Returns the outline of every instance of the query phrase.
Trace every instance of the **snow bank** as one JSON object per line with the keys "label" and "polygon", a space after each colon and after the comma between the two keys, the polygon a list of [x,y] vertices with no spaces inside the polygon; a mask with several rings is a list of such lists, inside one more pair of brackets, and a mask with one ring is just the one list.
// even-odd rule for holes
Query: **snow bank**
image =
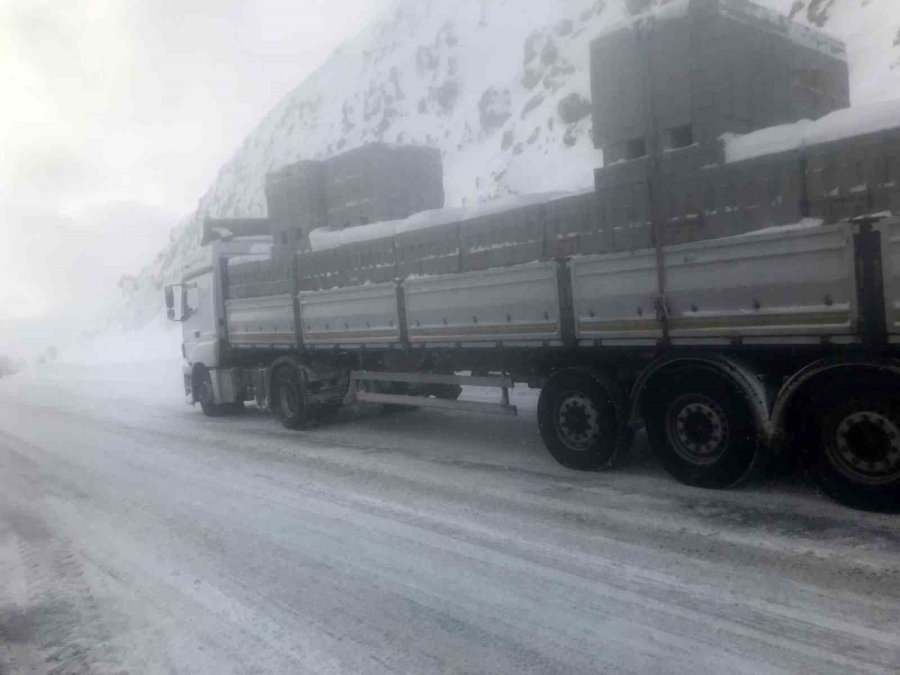
{"label": "snow bank", "polygon": [[725,162],[730,163],[826,143],[900,127],[900,99],[837,110],[815,121],[803,120],[795,123],[767,128],[739,136],[728,134],[721,136],[724,142]]}
{"label": "snow bank", "polygon": [[324,227],[314,230],[309,234],[312,250],[324,250],[352,243],[387,238],[406,232],[442,226],[536,204],[549,202],[577,194],[576,192],[549,192],[524,195],[516,195],[503,198],[469,207],[454,207],[424,211],[405,219],[379,222],[361,226],[356,226],[336,231]]}

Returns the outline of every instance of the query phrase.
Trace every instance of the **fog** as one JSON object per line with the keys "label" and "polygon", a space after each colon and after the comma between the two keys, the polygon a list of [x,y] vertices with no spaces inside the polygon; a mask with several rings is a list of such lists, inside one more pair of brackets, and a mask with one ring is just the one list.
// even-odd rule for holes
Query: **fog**
{"label": "fog", "polygon": [[331,51],[365,22],[382,0],[70,0],[0,0],[0,73],[4,86],[0,123],[0,343],[13,340],[12,321],[26,319],[32,325],[66,317],[89,315],[111,297],[122,274],[136,272],[167,243],[172,228],[189,213],[243,138],[278,100],[327,58]]}

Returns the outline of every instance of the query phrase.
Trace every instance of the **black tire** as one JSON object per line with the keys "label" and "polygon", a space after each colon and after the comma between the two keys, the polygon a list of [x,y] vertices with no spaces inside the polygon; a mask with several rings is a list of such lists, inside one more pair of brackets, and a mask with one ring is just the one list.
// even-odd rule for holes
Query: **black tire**
{"label": "black tire", "polygon": [[801,462],[808,475],[822,491],[839,503],[854,509],[891,513],[900,512],[900,406],[898,402],[896,381],[892,386],[876,379],[870,381],[842,382],[842,387],[821,387],[823,392],[807,409],[804,428],[799,438]]}
{"label": "black tire", "polygon": [[663,468],[681,483],[709,489],[722,489],[731,487],[746,479],[756,467],[761,454],[759,432],[751,406],[740,392],[723,376],[710,371],[690,370],[667,376],[652,384],[642,397],[642,410],[651,449]]}
{"label": "black tire", "polygon": [[612,467],[629,446],[632,437],[622,396],[616,384],[598,373],[584,369],[566,369],[555,373],[541,390],[538,406],[538,423],[543,440],[550,453],[561,465],[578,470],[603,470]]}
{"label": "black tire", "polygon": [[210,374],[208,370],[203,369],[195,374],[193,383],[194,391],[194,399],[199,403],[204,414],[208,417],[220,417],[227,414],[229,409],[224,405],[215,403],[212,383]]}
{"label": "black tire", "polygon": [[285,428],[295,430],[312,428],[315,424],[315,418],[306,401],[306,390],[303,374],[299,369],[285,365],[276,369],[273,375],[272,388],[272,411]]}

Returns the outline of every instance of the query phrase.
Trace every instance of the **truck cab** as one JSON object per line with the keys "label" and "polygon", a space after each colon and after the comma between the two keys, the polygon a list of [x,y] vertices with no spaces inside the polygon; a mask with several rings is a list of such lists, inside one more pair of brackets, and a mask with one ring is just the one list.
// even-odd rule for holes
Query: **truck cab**
{"label": "truck cab", "polygon": [[214,410],[216,405],[242,402],[235,387],[232,372],[226,362],[227,326],[225,306],[226,267],[230,260],[268,259],[271,255],[272,239],[269,235],[256,235],[223,240],[214,240],[200,246],[183,266],[180,282],[166,286],[165,293],[168,319],[182,324],[182,346],[185,395],[189,403],[199,403],[206,409]]}

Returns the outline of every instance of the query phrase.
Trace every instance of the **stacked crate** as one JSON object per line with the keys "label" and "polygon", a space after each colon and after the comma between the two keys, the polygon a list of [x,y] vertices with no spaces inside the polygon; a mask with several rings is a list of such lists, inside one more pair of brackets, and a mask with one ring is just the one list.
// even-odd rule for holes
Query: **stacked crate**
{"label": "stacked crate", "polygon": [[393,281],[396,277],[396,267],[393,237],[383,238],[351,243],[341,247],[346,271],[342,276],[341,282],[343,286],[359,286],[369,284],[377,284]]}
{"label": "stacked crate", "polygon": [[[844,45],[816,30],[792,23],[789,19],[747,0],[685,0],[686,11],[667,11],[661,2],[648,3],[661,8],[659,13],[641,17],[598,38],[590,45],[595,141],[604,150],[605,166],[594,173],[601,218],[608,218],[610,233],[594,251],[629,251],[655,245],[651,221],[658,218],[663,245],[734,235],[796,221],[808,213],[803,195],[802,166],[798,152],[761,157],[729,165],[721,155],[723,133],[741,134],[802,119],[814,119],[849,105],[849,80]],[[658,164],[655,168],[650,157],[655,154]]]}
{"label": "stacked crate", "polygon": [[324,166],[318,161],[301,161],[284,167],[278,171],[267,175],[265,187],[270,229],[277,252],[287,251],[291,252],[302,246],[310,230],[326,226],[326,205],[324,189]]}
{"label": "stacked crate", "polygon": [[291,263],[290,258],[276,257],[268,260],[230,261],[227,267],[227,282],[226,286],[228,299],[256,298],[270,296],[291,294],[293,290]]}
{"label": "stacked crate", "polygon": [[612,251],[611,232],[608,226],[609,222],[596,193],[592,192],[554,200],[545,204],[544,221],[545,252],[548,259],[562,259],[580,254],[606,253]]}
{"label": "stacked crate", "polygon": [[342,278],[342,268],[341,263],[344,259],[339,256],[340,248],[331,249],[302,251],[296,253],[298,274],[298,287],[300,291],[324,290],[341,286]]}
{"label": "stacked crate", "polygon": [[377,143],[358,148],[325,160],[324,167],[327,223],[333,230],[382,221],[401,219],[422,211],[442,207],[444,202],[442,165],[440,151],[432,148],[411,146],[394,146]]}
{"label": "stacked crate", "polygon": [[383,283],[392,281],[397,277],[393,238],[388,237],[378,239],[355,242],[329,249],[310,251],[297,252],[298,282],[300,290],[322,290],[331,288]]}
{"label": "stacked crate", "polygon": [[544,255],[544,204],[537,204],[502,211],[464,221],[460,225],[461,270],[465,272],[521,264],[542,259]]}
{"label": "stacked crate", "polygon": [[832,221],[887,211],[900,214],[900,123],[898,119],[898,127],[889,130],[810,146],[806,150],[806,188],[810,205],[811,215]]}
{"label": "stacked crate", "polygon": [[849,77],[844,44],[819,31],[793,22],[786,17],[747,0],[688,0],[686,13],[662,11],[605,34],[591,43],[591,74],[594,109],[593,126],[598,147],[602,147],[607,163],[636,159],[656,145],[664,149],[716,142],[723,133],[741,133],[803,119],[813,119],[849,105]]}
{"label": "stacked crate", "polygon": [[[730,163],[725,158],[724,145],[721,141],[715,146],[699,146],[664,152],[660,155],[658,207],[664,246],[736,235],[777,225],[797,222],[806,214],[803,191],[803,163],[800,149],[780,152]],[[595,182],[601,218],[608,218],[610,232],[601,245],[588,250],[580,247],[579,253],[629,251],[653,246],[651,202],[648,193],[650,181],[650,158],[643,158],[628,162],[621,162],[595,171]]]}
{"label": "stacked crate", "polygon": [[426,276],[457,273],[461,270],[460,261],[460,233],[461,223],[449,223],[438,227],[413,230],[399,234],[395,238],[397,275],[403,278],[411,276]]}

